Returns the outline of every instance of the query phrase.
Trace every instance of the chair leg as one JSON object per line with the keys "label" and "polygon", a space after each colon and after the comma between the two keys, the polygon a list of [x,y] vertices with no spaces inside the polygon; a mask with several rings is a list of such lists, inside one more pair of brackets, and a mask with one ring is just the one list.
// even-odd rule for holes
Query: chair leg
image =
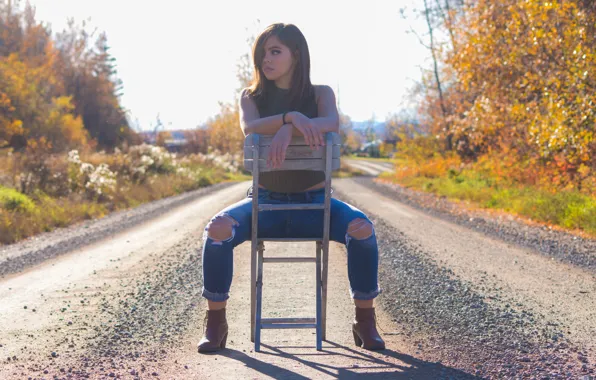
{"label": "chair leg", "polygon": [[321,317],[322,325],[322,340],[326,340],[326,321],[327,299],[327,289],[328,269],[328,265],[329,247],[328,243],[323,245],[322,270],[321,280],[322,296],[322,313]]}
{"label": "chair leg", "polygon": [[256,292],[256,307],[255,336],[254,345],[255,345],[254,352],[260,352],[261,323],[262,300],[263,270],[263,246],[261,242],[258,247],[257,271]]}
{"label": "chair leg", "polygon": [[322,302],[321,261],[321,246],[320,242],[317,242],[316,247],[316,350],[321,352],[322,348],[322,327],[323,323],[322,312]]}
{"label": "chair leg", "polygon": [[257,246],[253,243],[251,246],[251,307],[251,342],[255,342],[255,328],[256,306],[256,279],[257,257]]}

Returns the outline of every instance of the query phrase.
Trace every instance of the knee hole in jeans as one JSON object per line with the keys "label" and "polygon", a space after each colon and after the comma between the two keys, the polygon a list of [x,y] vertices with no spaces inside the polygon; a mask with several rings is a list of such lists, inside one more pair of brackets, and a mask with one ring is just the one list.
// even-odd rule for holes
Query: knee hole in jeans
{"label": "knee hole in jeans", "polygon": [[351,237],[360,240],[366,239],[373,235],[373,226],[371,222],[365,219],[361,218],[356,218],[349,223],[348,228],[347,234]]}
{"label": "knee hole in jeans", "polygon": [[223,214],[217,216],[212,219],[205,229],[206,235],[207,236],[212,239],[214,244],[219,244],[223,241],[231,240],[234,236],[234,226],[240,225],[237,221],[228,215]]}

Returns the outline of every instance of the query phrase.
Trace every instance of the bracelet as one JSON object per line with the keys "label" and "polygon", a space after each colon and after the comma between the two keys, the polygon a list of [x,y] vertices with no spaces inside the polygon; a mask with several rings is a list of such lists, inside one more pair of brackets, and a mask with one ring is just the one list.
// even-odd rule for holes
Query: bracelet
{"label": "bracelet", "polygon": [[287,124],[285,120],[286,114],[289,112],[284,112],[282,117],[282,121],[284,125]]}

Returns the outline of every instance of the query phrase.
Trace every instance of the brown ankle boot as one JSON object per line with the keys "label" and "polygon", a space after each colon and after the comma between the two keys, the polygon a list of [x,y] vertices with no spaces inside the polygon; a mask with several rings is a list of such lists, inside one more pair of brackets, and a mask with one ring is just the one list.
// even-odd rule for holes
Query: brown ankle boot
{"label": "brown ankle boot", "polygon": [[213,352],[225,348],[228,332],[228,326],[225,312],[225,308],[218,310],[207,310],[206,314],[207,324],[205,332],[202,338],[198,344],[198,352]]}
{"label": "brown ankle boot", "polygon": [[375,309],[373,308],[361,308],[355,307],[355,320],[352,325],[352,329],[355,343],[358,347],[362,346],[364,349],[373,350],[380,350],[385,349],[385,343],[378,333],[376,328]]}

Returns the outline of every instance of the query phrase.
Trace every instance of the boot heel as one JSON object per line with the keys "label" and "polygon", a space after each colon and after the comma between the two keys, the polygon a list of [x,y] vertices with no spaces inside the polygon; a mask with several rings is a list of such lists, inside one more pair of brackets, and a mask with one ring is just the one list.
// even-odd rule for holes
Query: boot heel
{"label": "boot heel", "polygon": [[221,347],[222,349],[226,347],[226,343],[228,335],[228,334],[227,332],[224,336],[220,345],[220,349]]}
{"label": "boot heel", "polygon": [[361,347],[363,343],[362,341],[356,332],[356,331],[353,330],[353,332],[354,342],[357,347]]}

